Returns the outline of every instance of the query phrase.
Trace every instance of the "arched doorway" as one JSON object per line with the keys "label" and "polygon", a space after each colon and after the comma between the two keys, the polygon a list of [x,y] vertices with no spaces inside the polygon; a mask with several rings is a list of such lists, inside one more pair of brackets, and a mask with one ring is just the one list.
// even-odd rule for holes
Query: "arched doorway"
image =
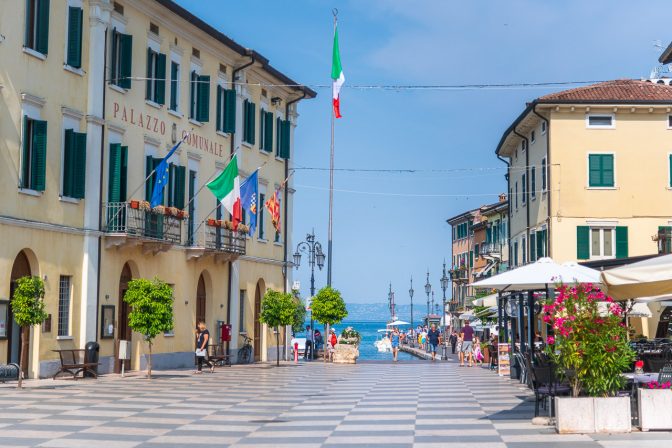
{"label": "arched doorway", "polygon": [[[128,323],[128,317],[130,309],[129,305],[122,299],[128,289],[128,284],[132,279],[132,272],[130,267],[127,262],[123,268],[120,276],[118,298],[119,307],[117,325],[118,328],[116,340],[116,346],[118,350],[120,340],[130,341],[132,336],[132,331]],[[115,362],[115,373],[120,373],[122,364],[124,362],[124,370],[130,370],[130,360],[122,361],[117,359]]]}
{"label": "arched doorway", "polygon": [[[7,335],[8,338],[7,363],[19,363],[22,343],[25,344],[24,356],[22,361],[22,365],[24,373],[27,377],[28,371],[28,356],[30,349],[29,345],[30,337],[30,328],[27,327],[22,330],[14,320],[13,316],[11,303],[17,284],[18,279],[23,277],[32,275],[31,270],[30,263],[25,252],[21,251],[14,260],[10,280],[10,302]],[[23,330],[23,343],[21,336]]]}
{"label": "arched doorway", "polygon": [[205,281],[203,274],[201,274],[198,282],[196,296],[196,323],[201,322],[201,321],[206,322],[206,307],[207,297]]}
{"label": "arched doorway", "polygon": [[262,290],[261,281],[259,281],[256,286],[255,292],[254,311],[254,331],[253,342],[254,358],[255,362],[257,361],[261,361],[261,342],[262,340],[261,335],[262,329],[262,325],[259,321],[260,312],[261,308],[261,301],[263,293]]}

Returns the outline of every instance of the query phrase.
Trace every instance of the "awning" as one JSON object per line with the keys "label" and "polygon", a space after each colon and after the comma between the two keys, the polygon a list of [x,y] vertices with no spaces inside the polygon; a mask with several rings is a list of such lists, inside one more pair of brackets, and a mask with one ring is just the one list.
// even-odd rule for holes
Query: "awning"
{"label": "awning", "polygon": [[495,262],[490,262],[485,268],[476,273],[475,277],[485,277],[489,272],[491,270],[495,267],[497,263]]}
{"label": "awning", "polygon": [[623,300],[672,294],[672,255],[665,255],[601,272],[602,283],[606,286],[607,294],[617,300]]}
{"label": "awning", "polygon": [[473,313],[471,312],[460,314],[458,318],[461,320],[474,320],[475,317]]}
{"label": "awning", "polygon": [[644,317],[648,318],[652,317],[651,311],[646,303],[636,302],[633,306],[631,310],[627,315],[630,317]]}
{"label": "awning", "polygon": [[476,313],[475,316],[479,319],[488,318],[497,315],[498,309],[497,305],[493,307],[490,307],[486,309]]}
{"label": "awning", "polygon": [[474,306],[489,306],[487,307],[497,306],[497,304],[498,294],[490,294],[492,295],[485,296],[478,299],[476,299],[472,302]]}

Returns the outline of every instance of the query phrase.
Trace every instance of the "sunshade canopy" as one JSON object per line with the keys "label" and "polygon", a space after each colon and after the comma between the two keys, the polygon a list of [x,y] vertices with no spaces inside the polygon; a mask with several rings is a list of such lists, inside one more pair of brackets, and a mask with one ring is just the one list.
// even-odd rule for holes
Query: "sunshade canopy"
{"label": "sunshade canopy", "polygon": [[492,295],[485,296],[474,300],[473,303],[474,306],[489,306],[487,307],[497,306],[497,300],[498,294],[490,294]]}
{"label": "sunshade canopy", "polygon": [[387,324],[387,326],[395,326],[406,325],[410,325],[409,322],[407,322],[399,320],[396,320],[392,322]]}
{"label": "sunshade canopy", "polygon": [[665,255],[601,272],[601,283],[605,286],[607,294],[616,300],[623,300],[672,294],[672,255]]}
{"label": "sunshade canopy", "polygon": [[584,267],[578,268],[572,266],[562,265],[555,262],[551,259],[546,257],[540,259],[535,262],[494,276],[487,279],[476,282],[471,285],[475,287],[490,288],[501,290],[516,291],[542,289],[560,282],[567,284],[574,283],[592,283],[596,284],[600,282],[599,271]]}

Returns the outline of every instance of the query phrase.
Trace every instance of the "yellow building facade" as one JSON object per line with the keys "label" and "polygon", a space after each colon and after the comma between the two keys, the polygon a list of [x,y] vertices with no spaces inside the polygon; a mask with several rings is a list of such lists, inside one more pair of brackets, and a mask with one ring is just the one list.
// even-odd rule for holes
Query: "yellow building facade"
{"label": "yellow building facade", "polygon": [[495,153],[509,165],[508,178],[510,213],[510,263],[515,267],[548,255],[558,262],[575,261],[596,261],[658,254],[655,237],[660,229],[672,226],[672,214],[666,205],[672,193],[672,147],[669,142],[672,129],[672,88],[666,80],[617,80],[551,94],[534,100],[504,133]]}
{"label": "yellow building facade", "polygon": [[[274,68],[261,54],[242,46],[170,0],[47,0],[2,1],[0,24],[5,40],[0,43],[0,187],[3,193],[0,203],[0,362],[17,362],[20,345],[19,331],[12,319],[10,302],[15,280],[25,275],[38,275],[45,281],[48,322],[28,332],[25,364],[30,377],[49,376],[58,369],[56,349],[83,348],[87,340],[100,343],[100,371],[119,371],[118,341],[130,339],[132,356],[126,368],[143,369],[147,347],[127,326],[128,309],[120,298],[132,278],[160,278],[174,286],[175,331],[158,337],[153,351],[155,367],[185,367],[193,365],[195,321],[203,318],[217,340],[221,324],[231,325],[233,335],[227,349],[235,356],[244,334],[252,338],[255,360],[266,360],[275,355],[275,336],[257,322],[261,298],[268,288],[287,290],[291,284],[291,265],[287,263],[292,231],[292,182],[282,185],[291,169],[298,101],[316,96]],[[204,184],[221,172],[235,153],[242,179],[259,169],[258,226],[252,236],[212,225],[228,218]],[[170,160],[169,180],[164,193],[164,213],[145,209],[155,178],[151,171],[181,139],[185,140]],[[277,234],[262,204],[278,189],[281,202],[281,232]]]}

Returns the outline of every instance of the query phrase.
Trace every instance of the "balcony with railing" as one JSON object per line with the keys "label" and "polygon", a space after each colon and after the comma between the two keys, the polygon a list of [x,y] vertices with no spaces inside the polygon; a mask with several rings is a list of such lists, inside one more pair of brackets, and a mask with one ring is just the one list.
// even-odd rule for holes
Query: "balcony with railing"
{"label": "balcony with railing", "polygon": [[482,243],[479,249],[480,255],[485,258],[493,259],[497,259],[497,260],[501,259],[501,248],[499,243]]}
{"label": "balcony with railing", "polygon": [[195,231],[191,243],[187,249],[187,259],[196,259],[207,256],[213,256],[216,261],[232,261],[245,254],[246,250],[247,234],[250,229],[246,226],[241,224],[234,230],[230,222],[220,220],[208,219],[199,226]]}
{"label": "balcony with railing", "polygon": [[151,210],[147,204],[136,201],[129,202],[112,202],[103,204],[104,214],[103,230],[105,234],[105,243],[106,247],[142,246],[144,251],[155,254],[169,249],[173,246],[181,244],[182,230],[182,222],[184,218],[184,213],[170,207],[157,207]]}
{"label": "balcony with railing", "polygon": [[451,269],[449,272],[452,281],[455,282],[465,282],[469,280],[469,273],[467,269],[465,268],[460,267],[460,268]]}

